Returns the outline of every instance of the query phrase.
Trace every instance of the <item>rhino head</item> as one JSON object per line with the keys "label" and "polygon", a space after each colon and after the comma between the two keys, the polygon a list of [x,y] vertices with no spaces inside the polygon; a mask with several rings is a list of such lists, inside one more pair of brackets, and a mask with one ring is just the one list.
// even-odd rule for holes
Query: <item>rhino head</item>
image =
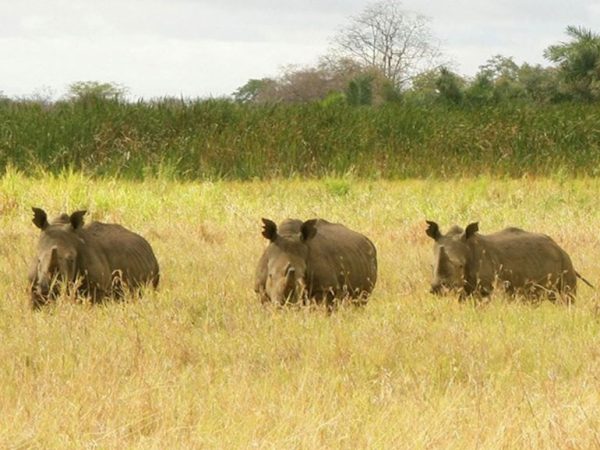
{"label": "rhino head", "polygon": [[289,302],[294,302],[305,296],[307,283],[307,263],[309,252],[307,243],[317,234],[316,219],[305,221],[300,227],[299,233],[278,234],[277,226],[272,220],[262,218],[263,228],[262,235],[271,242],[266,250],[266,280],[263,294],[265,300],[283,304]]}
{"label": "rhino head", "polygon": [[42,231],[38,242],[37,253],[34,264],[29,276],[31,284],[31,297],[32,305],[35,309],[60,295],[60,287],[75,281],[77,276],[77,266],[78,250],[82,239],[74,232],[84,224],[83,217],[87,211],[78,211],[68,215],[64,214],[50,224],[45,211],[39,208],[32,208],[34,213],[33,223]]}
{"label": "rhino head", "polygon": [[440,295],[450,290],[459,290],[464,296],[464,292],[470,255],[470,249],[467,241],[478,231],[478,223],[472,223],[467,226],[465,230],[457,226],[452,227],[446,235],[442,235],[436,222],[426,221],[428,225],[426,232],[427,235],[434,240],[433,255],[431,292]]}

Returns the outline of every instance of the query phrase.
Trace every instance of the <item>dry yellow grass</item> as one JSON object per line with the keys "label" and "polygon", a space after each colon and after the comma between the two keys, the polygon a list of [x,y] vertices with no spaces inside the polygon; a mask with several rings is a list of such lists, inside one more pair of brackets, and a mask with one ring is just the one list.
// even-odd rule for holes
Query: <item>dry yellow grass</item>
{"label": "dry yellow grass", "polygon": [[[0,448],[411,448],[600,448],[600,328],[597,291],[580,284],[578,303],[570,308],[545,302],[538,305],[510,302],[498,295],[487,305],[459,304],[452,298],[433,298],[428,292],[431,241],[424,235],[425,218],[437,220],[443,227],[479,220],[482,234],[513,224],[552,235],[571,255],[577,270],[599,287],[600,180],[543,179],[374,182],[348,179],[238,183],[181,183],[159,180],[136,183],[112,180],[95,181],[76,174],[34,180],[9,170],[0,180]],[[119,222],[147,237],[155,249],[162,271],[161,288],[139,300],[93,307],[64,301],[34,314],[28,307],[26,271],[38,234],[31,222],[31,206],[42,206],[52,215],[81,208],[90,209],[90,219]],[[366,308],[343,308],[329,316],[324,310],[280,309],[260,306],[252,291],[254,266],[266,242],[260,235],[260,217],[279,220],[289,216],[307,218],[318,216],[344,223],[370,236],[379,250],[379,282]]]}

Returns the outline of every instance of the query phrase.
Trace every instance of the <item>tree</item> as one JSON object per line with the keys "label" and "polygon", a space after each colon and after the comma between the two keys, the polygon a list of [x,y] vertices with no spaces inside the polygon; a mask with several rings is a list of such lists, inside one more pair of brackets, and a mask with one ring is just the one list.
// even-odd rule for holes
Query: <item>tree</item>
{"label": "tree", "polygon": [[435,69],[424,71],[415,76],[411,81],[411,87],[405,94],[405,98],[410,102],[421,104],[426,104],[434,102],[439,98],[439,92],[437,86],[437,81],[439,77],[439,70]]}
{"label": "tree", "polygon": [[506,57],[502,55],[495,55],[487,60],[485,64],[479,66],[479,72],[489,78],[490,80],[495,81],[502,79],[513,81],[518,78],[518,66],[514,61],[512,57]]}
{"label": "tree", "polygon": [[600,98],[600,35],[581,27],[568,26],[565,33],[571,38],[571,42],[562,42],[548,47],[544,52],[544,56],[551,61],[558,64],[559,72],[567,90],[577,98],[589,101]]}
{"label": "tree", "polygon": [[491,103],[494,99],[494,85],[493,80],[488,76],[490,75],[483,72],[479,72],[474,79],[465,90],[465,98],[469,103],[478,105]]}
{"label": "tree", "polygon": [[339,59],[323,58],[317,66],[300,67],[292,65],[282,69],[282,74],[276,78],[266,78],[259,80],[250,80],[243,86],[237,89],[233,94],[235,100],[241,102],[266,103],[284,102],[289,103],[297,103],[323,100],[333,93],[341,93],[346,90],[350,81],[364,73],[363,69],[353,61],[346,59]]}
{"label": "tree", "polygon": [[464,95],[463,91],[464,85],[464,80],[458,75],[443,66],[439,72],[439,76],[434,82],[440,97],[445,101],[455,104],[460,104],[463,100]]}
{"label": "tree", "polygon": [[323,99],[329,94],[338,88],[336,80],[329,71],[322,67],[309,67],[299,68],[295,66],[289,66],[280,79],[279,96],[282,101],[298,103],[314,101]]}
{"label": "tree", "polygon": [[373,100],[373,77],[367,74],[358,76],[349,82],[346,92],[346,99],[348,104],[354,106],[371,105]]}
{"label": "tree", "polygon": [[514,61],[512,57],[507,57],[500,55],[496,55],[487,60],[485,64],[479,66],[479,70],[474,79],[468,85],[464,92],[465,96],[469,103],[476,104],[496,103],[500,102],[517,100],[521,101],[527,98],[529,93],[526,89],[521,79],[522,71]]}
{"label": "tree", "polygon": [[519,69],[519,80],[522,87],[530,99],[539,102],[554,102],[563,99],[559,91],[558,70],[552,67],[543,67],[540,65],[531,65],[524,63]]}
{"label": "tree", "polygon": [[422,72],[413,78],[410,90],[406,92],[406,98],[410,103],[421,104],[441,103],[458,105],[463,103],[464,97],[464,91],[466,83],[465,79],[444,66],[442,67]]}
{"label": "tree", "polygon": [[85,100],[94,99],[105,99],[120,100],[126,94],[127,90],[125,87],[116,83],[103,83],[95,81],[81,81],[70,84],[68,90],[68,96],[73,99]]}
{"label": "tree", "polygon": [[440,55],[438,47],[434,42],[428,26],[429,20],[424,16],[400,9],[400,3],[395,0],[383,0],[368,5],[361,14],[351,19],[350,24],[340,30],[334,39],[334,51],[346,57],[354,59],[364,67],[376,68],[382,72],[386,78],[392,82],[394,86],[401,88],[418,72],[434,66]]}
{"label": "tree", "polygon": [[263,78],[261,79],[250,79],[247,83],[240,87],[232,94],[235,101],[240,103],[257,102],[264,93],[270,90],[275,83],[275,80],[268,78]]}
{"label": "tree", "polygon": [[509,100],[518,98],[522,98],[525,92],[519,78],[519,67],[514,61],[512,57],[507,57],[500,55],[496,55],[487,60],[485,64],[479,67],[480,70],[478,75],[483,78],[487,78],[493,87],[493,100],[498,101]]}

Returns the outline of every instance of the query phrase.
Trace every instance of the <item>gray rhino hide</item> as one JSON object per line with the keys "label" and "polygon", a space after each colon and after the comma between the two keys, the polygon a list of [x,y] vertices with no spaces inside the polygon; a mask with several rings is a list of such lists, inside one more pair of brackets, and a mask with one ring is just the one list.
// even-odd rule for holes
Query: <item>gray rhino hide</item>
{"label": "gray rhino hide", "polygon": [[[73,246],[76,253],[75,266],[75,273],[80,279],[79,293],[90,297],[94,303],[109,295],[122,296],[124,286],[133,289],[150,282],[156,289],[159,281],[159,266],[150,244],[143,237],[117,224],[109,224],[94,222],[88,225],[75,228],[69,223],[69,216],[63,214],[42,229],[38,246],[38,257],[53,246]],[[34,308],[47,301],[34,294],[38,276],[34,267],[29,276],[32,287],[32,301]]]}
{"label": "gray rhino hide", "polygon": [[[341,299],[347,297],[357,299],[361,302],[366,302],[368,296],[374,288],[377,278],[377,258],[375,246],[367,237],[340,224],[334,224],[322,219],[317,219],[315,224],[316,234],[301,244],[307,247],[305,280],[306,286],[305,296],[318,302],[323,301],[331,302],[335,298]],[[259,261],[256,272],[255,290],[264,298],[269,259],[279,252],[294,250],[285,248],[285,242],[270,242]],[[292,240],[297,242],[303,222],[296,219],[287,219],[279,225],[278,232],[280,241]]]}
{"label": "gray rhino hide", "polygon": [[497,279],[508,293],[529,296],[536,296],[545,293],[551,297],[557,292],[572,298],[576,295],[576,274],[569,256],[556,242],[547,235],[529,232],[513,227],[488,235],[475,233],[465,239],[465,232],[458,227],[453,227],[448,234],[437,240],[435,245],[443,245],[445,239],[463,239],[467,249],[464,271],[464,294],[468,295],[473,293],[483,295],[490,294]]}

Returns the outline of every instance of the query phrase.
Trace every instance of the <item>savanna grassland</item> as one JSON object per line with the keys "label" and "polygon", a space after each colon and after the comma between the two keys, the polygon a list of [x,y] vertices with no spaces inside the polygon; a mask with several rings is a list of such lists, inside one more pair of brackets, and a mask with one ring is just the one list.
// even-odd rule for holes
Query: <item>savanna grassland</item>
{"label": "savanna grassland", "polygon": [[[598,291],[581,284],[575,306],[513,301],[496,294],[488,304],[459,304],[455,298],[439,298],[428,294],[431,242],[425,234],[425,218],[436,220],[443,227],[479,220],[482,234],[511,224],[549,234],[571,254],[576,269],[600,287],[599,245],[600,211],[600,180],[595,178],[543,177],[387,181],[338,178],[237,181],[172,181],[167,177],[148,177],[143,181],[86,177],[79,172],[31,177],[9,168],[0,180],[0,448],[453,448],[600,448],[600,323]],[[63,300],[36,313],[29,309],[26,275],[38,232],[31,222],[31,205],[44,207],[51,215],[87,207],[90,220],[118,222],[145,236],[152,243],[163,271],[160,289],[139,299],[93,306]],[[332,315],[319,308],[283,309],[260,305],[252,291],[254,266],[266,243],[260,234],[260,218],[317,217],[341,222],[368,235],[379,249],[379,281],[366,308],[342,307]]]}

